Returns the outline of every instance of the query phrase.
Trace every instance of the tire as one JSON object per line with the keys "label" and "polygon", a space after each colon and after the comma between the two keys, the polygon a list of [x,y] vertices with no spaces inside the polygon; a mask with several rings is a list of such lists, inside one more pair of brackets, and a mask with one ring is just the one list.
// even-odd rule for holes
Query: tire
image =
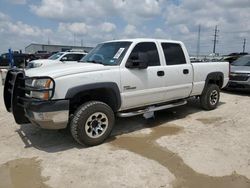
{"label": "tire", "polygon": [[215,109],[218,105],[220,97],[220,90],[218,86],[214,84],[209,84],[205,89],[200,97],[200,99],[201,107],[206,110],[211,110]]}
{"label": "tire", "polygon": [[104,142],[106,138],[108,138],[113,128],[115,120],[114,113],[110,107],[106,104],[102,102],[96,101],[91,101],[86,103],[85,103],[78,108],[75,112],[74,116],[71,121],[70,125],[71,133],[73,137],[79,144],[89,146],[93,146],[98,145]]}

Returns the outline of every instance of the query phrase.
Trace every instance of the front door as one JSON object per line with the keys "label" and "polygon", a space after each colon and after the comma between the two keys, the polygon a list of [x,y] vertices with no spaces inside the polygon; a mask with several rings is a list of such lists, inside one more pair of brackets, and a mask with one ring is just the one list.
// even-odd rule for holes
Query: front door
{"label": "front door", "polygon": [[162,68],[156,44],[153,42],[143,42],[137,44],[132,51],[128,59],[132,59],[134,54],[142,53],[146,54],[148,67],[146,69],[130,68],[123,68],[121,69],[122,103],[122,110],[129,108],[134,108],[138,107],[162,102],[164,99],[165,92],[164,94],[164,75],[162,75]]}

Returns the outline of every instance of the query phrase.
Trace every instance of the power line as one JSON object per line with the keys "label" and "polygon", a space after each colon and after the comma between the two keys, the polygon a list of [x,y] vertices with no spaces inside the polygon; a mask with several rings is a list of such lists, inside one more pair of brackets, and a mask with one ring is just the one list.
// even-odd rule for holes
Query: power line
{"label": "power line", "polygon": [[213,53],[215,53],[216,49],[216,45],[218,42],[217,37],[219,36],[217,34],[219,31],[217,27],[217,24],[215,27],[214,39],[213,42],[214,43],[213,48]]}

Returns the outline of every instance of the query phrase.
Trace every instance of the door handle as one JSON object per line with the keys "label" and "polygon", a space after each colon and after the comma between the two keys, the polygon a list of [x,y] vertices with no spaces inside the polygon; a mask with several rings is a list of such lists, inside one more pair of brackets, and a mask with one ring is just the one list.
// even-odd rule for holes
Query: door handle
{"label": "door handle", "polygon": [[184,69],[183,72],[183,74],[189,74],[189,70],[188,69]]}
{"label": "door handle", "polygon": [[159,76],[164,76],[165,75],[164,71],[158,71],[157,74]]}

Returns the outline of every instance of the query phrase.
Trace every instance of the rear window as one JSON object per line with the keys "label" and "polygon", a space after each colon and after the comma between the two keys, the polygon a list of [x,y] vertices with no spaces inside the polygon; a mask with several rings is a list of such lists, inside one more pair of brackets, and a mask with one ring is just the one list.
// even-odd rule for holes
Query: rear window
{"label": "rear window", "polygon": [[162,43],[161,45],[163,49],[166,62],[167,65],[173,65],[186,64],[186,60],[181,46],[179,44],[171,43]]}

